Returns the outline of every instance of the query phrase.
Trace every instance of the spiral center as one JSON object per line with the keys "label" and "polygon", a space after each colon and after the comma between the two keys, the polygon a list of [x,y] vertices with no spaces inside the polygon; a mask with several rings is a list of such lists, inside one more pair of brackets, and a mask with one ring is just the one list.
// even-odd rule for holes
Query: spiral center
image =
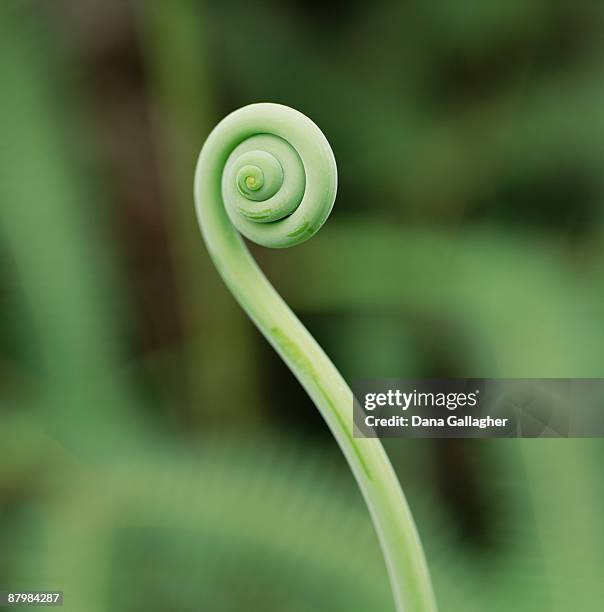
{"label": "spiral center", "polygon": [[258,180],[254,177],[249,176],[251,177],[246,178],[246,186],[250,189],[254,190],[258,189],[263,181],[263,178],[262,180]]}
{"label": "spiral center", "polygon": [[234,169],[233,177],[238,191],[245,199],[257,202],[264,202],[273,196],[280,188],[283,182],[283,169],[278,160],[270,153],[258,150],[252,150],[241,155]]}
{"label": "spiral center", "polygon": [[237,185],[240,192],[243,196],[248,196],[261,189],[265,182],[265,178],[263,170],[255,165],[245,165],[238,171],[236,179]]}

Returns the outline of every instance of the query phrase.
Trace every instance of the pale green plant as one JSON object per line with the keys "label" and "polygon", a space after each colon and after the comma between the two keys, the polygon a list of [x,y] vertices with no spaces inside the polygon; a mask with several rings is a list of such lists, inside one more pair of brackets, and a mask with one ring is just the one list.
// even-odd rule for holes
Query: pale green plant
{"label": "pale green plant", "polygon": [[196,209],[203,236],[211,256],[224,281],[246,312],[296,376],[316,405],[335,437],[360,487],[372,517],[383,552],[397,609],[420,612],[436,610],[436,604],[422,547],[408,506],[390,462],[379,440],[355,438],[353,434],[353,394],[326,354],[277,293],[256,264],[239,234],[263,246],[280,248],[296,245],[315,235],[330,214],[338,187],[336,164],[330,145],[318,127],[302,113],[281,105],[262,103],[241,108],[223,119],[209,135],[199,157],[195,178]]}

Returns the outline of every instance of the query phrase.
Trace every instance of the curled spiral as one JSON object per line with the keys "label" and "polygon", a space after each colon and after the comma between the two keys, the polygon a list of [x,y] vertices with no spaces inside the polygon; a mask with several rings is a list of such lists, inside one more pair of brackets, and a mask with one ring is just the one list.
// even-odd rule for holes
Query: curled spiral
{"label": "curled spiral", "polygon": [[365,497],[382,546],[397,608],[401,611],[434,612],[436,607],[425,559],[414,524],[396,476],[378,439],[356,439],[353,434],[352,392],[325,353],[281,298],[258,267],[240,236],[267,247],[288,247],[304,242],[319,230],[332,210],[337,187],[337,172],[334,157],[326,138],[312,121],[297,111],[281,105],[264,103],[251,105],[235,111],[220,122],[207,138],[199,157],[195,177],[196,210],[203,237],[217,269],[239,303],[296,376],[318,408],[337,441]]}
{"label": "curled spiral", "polygon": [[[322,132],[312,121],[298,111],[278,104],[262,103],[247,106],[233,112],[220,122],[209,136],[200,156],[197,178],[200,189],[220,175],[220,198],[231,222],[239,232],[253,242],[268,247],[288,247],[305,241],[319,230],[332,210],[337,188],[337,172],[335,160],[329,144]],[[202,231],[204,228],[204,212],[198,209]]]}

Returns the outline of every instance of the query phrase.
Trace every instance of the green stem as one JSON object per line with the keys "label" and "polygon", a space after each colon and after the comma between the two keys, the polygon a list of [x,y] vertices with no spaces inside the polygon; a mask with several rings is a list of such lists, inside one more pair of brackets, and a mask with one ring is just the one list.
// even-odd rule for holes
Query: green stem
{"label": "green stem", "polygon": [[304,115],[287,107],[273,104],[256,104],[242,108],[223,119],[209,136],[200,154],[195,177],[196,210],[203,236],[213,261],[227,285],[246,312],[293,372],[317,406],[344,454],[366,501],[382,547],[397,609],[415,612],[435,611],[436,605],[423,551],[409,508],[388,458],[379,440],[353,437],[353,393],[325,353],[273,288],[252,258],[237,230],[254,242],[271,247],[293,246],[311,237],[322,226],[333,206],[337,185],[337,171],[331,148],[319,128]]}

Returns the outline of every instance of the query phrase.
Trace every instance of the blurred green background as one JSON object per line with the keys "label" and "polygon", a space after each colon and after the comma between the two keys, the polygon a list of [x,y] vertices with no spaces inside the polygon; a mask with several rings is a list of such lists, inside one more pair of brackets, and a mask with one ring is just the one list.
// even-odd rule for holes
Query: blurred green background
{"label": "blurred green background", "polygon": [[[360,377],[601,377],[604,360],[604,7],[601,3],[535,0],[394,2],[89,0],[41,2],[6,0],[0,3],[0,270],[0,590],[63,589],[66,611],[393,611],[389,588],[370,519],[338,449],[310,401],[226,291],[205,253],[193,211],[192,186],[195,159],[210,128],[227,113],[250,102],[275,101],[301,110],[319,125],[332,144],[339,167],[339,194],[332,216],[317,238],[287,252],[252,248],[261,266],[349,380]],[[589,611],[602,609],[604,549],[604,449],[600,440],[389,440],[386,445],[417,519],[442,611]]]}

